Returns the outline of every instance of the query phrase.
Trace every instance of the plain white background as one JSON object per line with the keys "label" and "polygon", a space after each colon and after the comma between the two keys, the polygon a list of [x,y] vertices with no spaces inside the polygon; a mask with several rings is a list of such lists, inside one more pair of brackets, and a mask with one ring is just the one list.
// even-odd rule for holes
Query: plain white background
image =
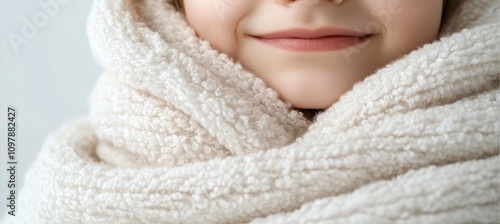
{"label": "plain white background", "polygon": [[[17,193],[22,188],[24,175],[37,155],[47,137],[67,122],[88,114],[88,98],[92,89],[101,70],[91,53],[86,32],[86,22],[93,2],[88,0],[0,0],[0,117],[1,169],[0,192],[1,200],[0,217],[6,215],[8,173],[7,168],[7,107],[11,105],[17,107],[17,140],[16,159],[18,163],[16,169],[16,187]],[[21,37],[23,41],[14,44],[13,37]],[[55,4],[59,7],[50,6],[47,12],[47,3]],[[20,207],[15,209],[24,209]]]}

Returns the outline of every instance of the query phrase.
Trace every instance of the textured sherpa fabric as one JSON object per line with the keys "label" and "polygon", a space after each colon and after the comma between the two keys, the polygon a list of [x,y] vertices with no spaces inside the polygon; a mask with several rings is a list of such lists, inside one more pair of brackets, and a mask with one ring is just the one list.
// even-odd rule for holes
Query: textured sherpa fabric
{"label": "textured sherpa fabric", "polygon": [[332,223],[500,223],[500,156],[500,87],[500,27],[498,23],[499,1],[487,0],[457,0],[449,2],[448,16],[439,40],[424,46],[382,68],[357,85],[312,122],[279,100],[277,94],[257,78],[225,55],[217,53],[208,43],[199,39],[180,14],[164,0],[96,0],[89,20],[89,34],[93,51],[105,71],[99,79],[90,99],[91,115],[67,124],[48,138],[26,177],[26,184],[18,196],[17,217],[2,220],[7,223]]}

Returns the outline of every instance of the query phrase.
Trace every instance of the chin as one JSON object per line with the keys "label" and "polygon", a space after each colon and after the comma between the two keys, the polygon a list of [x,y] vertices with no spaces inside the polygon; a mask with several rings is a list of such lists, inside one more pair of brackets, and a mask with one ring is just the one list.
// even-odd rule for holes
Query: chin
{"label": "chin", "polygon": [[317,97],[313,98],[305,98],[290,100],[286,98],[282,98],[283,101],[291,104],[293,108],[297,109],[310,110],[323,110],[328,108],[332,106],[338,99],[339,98],[326,99],[324,98],[320,99]]}
{"label": "chin", "polygon": [[[315,83],[312,85],[303,84],[301,85],[291,85],[288,83],[290,85],[280,85],[275,88],[277,91],[281,100],[292,105],[294,108],[301,109],[306,109],[321,110],[326,109],[330,107],[335,103],[336,103],[341,96],[350,89],[349,86],[327,85],[322,85]],[[331,80],[322,80],[323,83],[331,82]],[[304,80],[301,82],[304,83],[308,81]],[[299,82],[295,82],[292,84],[296,84]]]}

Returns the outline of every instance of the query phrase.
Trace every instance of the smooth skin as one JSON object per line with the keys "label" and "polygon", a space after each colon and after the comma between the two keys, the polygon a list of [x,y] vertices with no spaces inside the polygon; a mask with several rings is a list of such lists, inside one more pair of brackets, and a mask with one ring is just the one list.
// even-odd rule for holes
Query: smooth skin
{"label": "smooth skin", "polygon": [[[247,69],[265,81],[267,85],[277,91],[281,99],[299,109],[325,109],[333,104],[356,83],[362,80],[380,68],[423,45],[436,39],[441,23],[443,0],[239,0],[183,0],[184,12],[187,20],[199,37],[208,41],[214,48],[238,61]],[[260,42],[255,36],[295,28],[311,30],[325,27],[351,30],[370,36],[368,40],[345,49],[318,51],[300,51],[283,49]]]}

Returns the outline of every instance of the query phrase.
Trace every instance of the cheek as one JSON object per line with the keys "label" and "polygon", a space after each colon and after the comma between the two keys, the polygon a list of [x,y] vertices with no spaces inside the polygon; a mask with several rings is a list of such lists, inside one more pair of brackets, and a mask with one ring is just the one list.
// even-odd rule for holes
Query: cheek
{"label": "cheek", "polygon": [[248,2],[245,0],[184,0],[186,18],[191,27],[195,30],[198,36],[203,39],[208,41],[213,47],[223,53],[225,53],[232,57],[236,55],[237,51],[238,35],[237,30],[239,21],[244,15],[249,6]]}
{"label": "cheek", "polygon": [[392,0],[394,3],[393,7],[388,6],[388,11],[394,9],[391,14],[386,14],[382,17],[378,16],[384,24],[386,33],[385,44],[389,50],[397,51],[401,54],[407,53],[417,47],[425,43],[433,41],[437,37],[441,21],[442,7],[442,0],[421,0],[417,1],[407,0]]}

